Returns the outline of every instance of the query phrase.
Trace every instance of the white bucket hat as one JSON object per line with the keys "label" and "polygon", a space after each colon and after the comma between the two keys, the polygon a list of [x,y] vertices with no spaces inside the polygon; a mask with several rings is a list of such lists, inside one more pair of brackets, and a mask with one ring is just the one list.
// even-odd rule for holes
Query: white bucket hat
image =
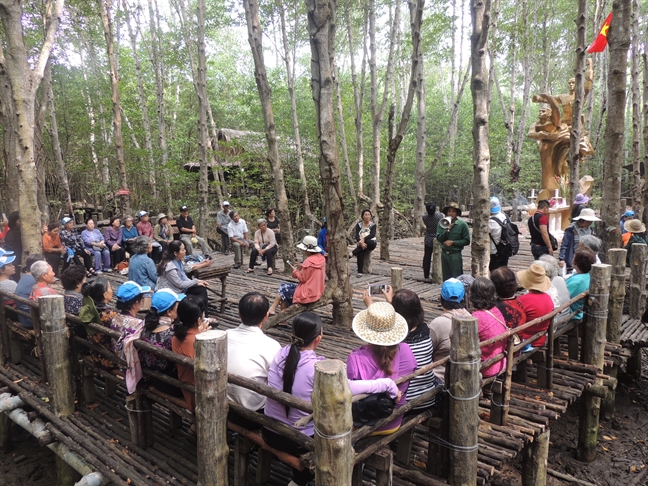
{"label": "white bucket hat", "polygon": [[595,212],[593,209],[589,208],[583,208],[580,213],[579,216],[573,218],[574,221],[581,220],[594,222],[597,221],[601,221],[601,219],[597,217],[596,218]]}
{"label": "white bucket hat", "polygon": [[408,334],[409,329],[405,318],[396,312],[391,304],[387,302],[378,302],[371,305],[365,310],[357,314],[353,319],[352,328],[355,334],[364,341],[371,344],[386,346],[391,346],[402,342]]}
{"label": "white bucket hat", "polygon": [[316,253],[321,253],[322,249],[318,246],[317,242],[317,238],[309,235],[304,237],[302,243],[296,244],[297,248],[307,252]]}

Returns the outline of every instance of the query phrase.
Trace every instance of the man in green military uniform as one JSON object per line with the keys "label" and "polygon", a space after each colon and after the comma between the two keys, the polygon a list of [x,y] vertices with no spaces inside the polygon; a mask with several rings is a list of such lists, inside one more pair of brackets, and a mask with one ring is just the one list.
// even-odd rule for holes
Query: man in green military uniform
{"label": "man in green military uniform", "polygon": [[443,279],[445,281],[451,278],[455,278],[463,274],[463,268],[462,251],[464,247],[470,243],[470,235],[468,225],[463,221],[458,219],[461,214],[460,206],[456,202],[452,202],[442,210],[445,216],[451,218],[451,224],[445,227],[440,223],[437,230],[437,240],[443,245],[441,258]]}

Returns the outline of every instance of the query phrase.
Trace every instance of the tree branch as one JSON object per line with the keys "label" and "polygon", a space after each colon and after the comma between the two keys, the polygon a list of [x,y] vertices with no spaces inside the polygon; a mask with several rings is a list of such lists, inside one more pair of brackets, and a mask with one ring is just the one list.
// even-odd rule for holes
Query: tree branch
{"label": "tree branch", "polygon": [[34,82],[31,89],[35,93],[43,77],[46,66],[53,48],[55,38],[64,4],[64,0],[54,0],[55,4],[50,0],[46,4],[46,10],[48,13],[44,40],[35,69],[33,70]]}

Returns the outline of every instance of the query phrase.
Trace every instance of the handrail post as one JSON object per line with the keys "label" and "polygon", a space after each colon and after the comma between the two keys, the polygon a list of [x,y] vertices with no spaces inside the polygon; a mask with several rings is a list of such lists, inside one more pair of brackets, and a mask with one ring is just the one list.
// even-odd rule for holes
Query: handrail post
{"label": "handrail post", "polygon": [[4,296],[0,293],[0,365],[4,365],[8,361],[10,357],[9,348],[10,350],[9,333],[8,328],[6,324],[6,316],[4,300]]}
{"label": "handrail post", "polygon": [[554,338],[556,317],[553,317],[550,322],[550,324],[547,333],[547,347],[545,359],[545,363],[546,367],[545,371],[546,375],[545,380],[545,389],[551,390],[553,386],[553,371],[554,361],[555,343]]}
{"label": "handrail post", "polygon": [[391,267],[391,285],[394,292],[403,289],[403,269],[400,267]]}
{"label": "handrail post", "polygon": [[[608,342],[619,344],[621,337],[621,323],[623,315],[623,305],[626,293],[625,282],[625,266],[627,250],[623,249],[609,249],[607,255],[608,262],[612,267],[612,273],[610,287],[609,309],[607,323],[606,338]],[[615,405],[615,389],[611,386],[606,397],[602,402],[601,409],[604,414],[610,414],[614,413]],[[615,363],[611,368],[605,367],[604,373],[609,376],[616,379],[618,372],[619,365]]]}
{"label": "handrail post", "polygon": [[225,331],[211,330],[196,335],[195,348],[194,369],[196,392],[196,409],[195,414],[197,429],[198,473],[198,486],[228,486],[228,462],[229,448],[227,442],[227,417],[228,413],[227,390],[227,335]]}
{"label": "handrail post", "polygon": [[[69,332],[65,318],[64,299],[62,295],[51,295],[38,298],[39,309],[37,313],[33,308],[32,313],[33,317],[40,316],[38,329],[34,320],[34,328],[39,330],[41,337],[43,358],[49,379],[53,412],[62,417],[72,415],[75,409],[72,385],[72,377],[69,348]],[[56,460],[57,484],[61,486],[73,485],[81,477],[75,470],[57,455]]]}
{"label": "handrail post", "polygon": [[454,316],[452,322],[452,328],[450,336],[451,346],[448,387],[449,397],[449,429],[448,440],[450,444],[449,458],[450,468],[448,481],[451,486],[475,486],[477,474],[478,442],[478,428],[479,420],[478,411],[481,388],[480,366],[481,362],[481,351],[479,345],[478,324],[476,319],[470,316]]}
{"label": "handrail post", "polygon": [[346,367],[341,360],[324,360],[316,363],[315,368],[314,388],[312,394],[315,448],[314,454],[315,460],[315,481],[318,486],[351,486],[352,476],[354,465],[354,453],[351,442],[352,423],[351,402],[352,397],[346,374]]}
{"label": "handrail post", "polygon": [[[606,340],[606,328],[607,324],[610,281],[613,266],[605,264],[597,264],[592,266],[591,273],[590,289],[588,299],[588,315],[586,321],[585,330],[582,341],[582,354],[584,363],[594,365],[602,372],[604,367],[604,355]],[[578,459],[587,462],[592,462],[596,456],[596,451],[601,400],[599,391],[603,384],[601,378],[596,378],[596,386],[584,389],[583,404],[579,420]]]}
{"label": "handrail post", "polygon": [[[629,291],[629,315],[631,319],[641,319],[645,305],[645,298],[646,272],[647,248],[646,244],[633,243],[631,252],[630,263],[631,273]],[[627,374],[638,380],[641,376],[641,348],[637,347],[632,349],[632,354],[627,363]]]}

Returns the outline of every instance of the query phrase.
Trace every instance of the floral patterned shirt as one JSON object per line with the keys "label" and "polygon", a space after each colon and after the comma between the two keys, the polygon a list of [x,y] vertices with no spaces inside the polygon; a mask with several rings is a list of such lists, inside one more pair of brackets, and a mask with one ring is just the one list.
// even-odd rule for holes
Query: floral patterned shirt
{"label": "floral patterned shirt", "polygon": [[[174,334],[172,326],[172,320],[168,317],[161,317],[159,321],[159,327],[168,326],[167,328],[159,332],[152,332],[144,331],[140,339],[159,348],[172,351],[172,339]],[[174,363],[151,353],[139,349],[139,356],[142,363],[147,367],[157,371],[164,372],[174,367]]]}
{"label": "floral patterned shirt", "polygon": [[68,248],[72,248],[74,250],[82,250],[85,248],[83,240],[78,232],[74,228],[70,231],[64,229],[60,231],[60,238],[63,245]]}

